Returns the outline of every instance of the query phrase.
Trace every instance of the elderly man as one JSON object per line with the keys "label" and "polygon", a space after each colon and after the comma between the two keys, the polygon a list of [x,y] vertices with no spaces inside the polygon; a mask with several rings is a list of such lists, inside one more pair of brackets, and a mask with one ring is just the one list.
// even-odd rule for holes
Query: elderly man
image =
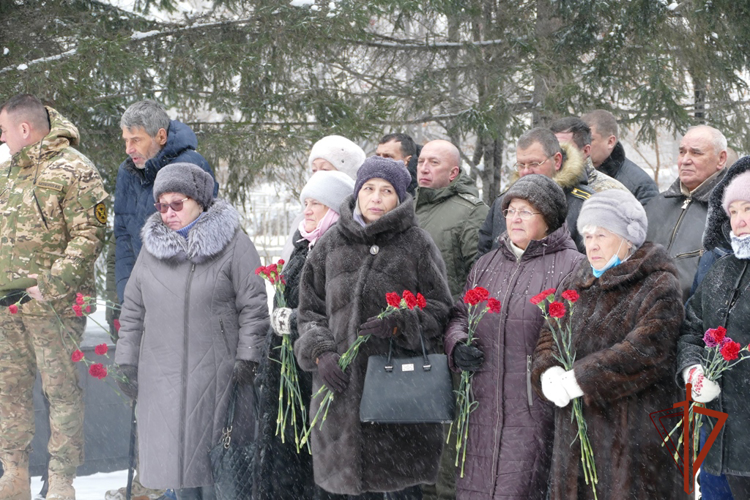
{"label": "elderly man", "polygon": [[582,116],[581,118],[591,129],[591,159],[595,168],[618,180],[627,187],[644,207],[654,197],[658,194],[658,187],[648,174],[636,164],[626,158],[624,148],[618,138],[618,125],[614,115],[605,110],[596,110]]}
{"label": "elderly man", "polygon": [[407,190],[413,197],[416,193],[417,183],[417,160],[421,151],[422,147],[416,144],[412,138],[408,135],[403,133],[391,133],[382,137],[378,145],[375,154],[378,156],[403,161],[412,179]]}
{"label": "elderly man", "polygon": [[[573,239],[581,252],[585,252],[583,239],[576,229],[576,222],[582,205],[594,192],[589,186],[583,158],[576,148],[566,143],[561,146],[556,137],[549,129],[538,127],[528,131],[518,139],[516,147],[516,179],[529,174],[540,174],[552,178],[565,192],[568,206],[567,225]],[[503,193],[494,202],[486,219],[479,232],[478,252],[480,256],[498,247],[498,238],[506,229],[505,218],[502,213],[502,203]]]}
{"label": "elderly man", "polygon": [[707,206],[710,193],[723,176],[723,169],[727,160],[727,141],[723,134],[716,129],[705,125],[701,125],[689,129],[681,140],[678,159],[678,179],[665,191],[650,201],[646,208],[649,223],[647,239],[665,246],[677,265],[684,298],[687,300],[700,258],[703,253],[702,238],[707,215]]}
{"label": "elderly man", "polygon": [[86,321],[72,310],[77,293],[95,296],[94,263],[102,247],[107,223],[106,194],[98,171],[91,161],[75,149],[79,140],[78,129],[55,110],[44,106],[34,95],[22,94],[12,98],[0,108],[0,139],[7,144],[12,157],[0,166],[0,296],[4,307],[0,307],[0,458],[4,472],[0,482],[0,499],[31,498],[29,483],[29,448],[35,430],[32,394],[36,371],[40,372],[43,390],[48,399],[50,432],[47,500],[75,500],[75,492],[72,484],[83,458],[83,400],[76,366],[70,357],[81,341]]}
{"label": "elderly man", "polygon": [[567,143],[574,147],[583,155],[588,181],[588,185],[593,191],[597,192],[612,189],[628,190],[622,183],[595,168],[590,158],[591,148],[591,129],[584,121],[576,117],[567,117],[554,121],[550,126],[550,130],[554,133],[560,144]]}
{"label": "elderly man", "polygon": [[[471,178],[462,171],[459,150],[450,142],[443,140],[433,140],[423,145],[417,164],[417,177],[418,185],[414,208],[419,221],[419,226],[430,234],[440,251],[445,263],[450,290],[454,300],[460,299],[470,270],[477,258],[478,231],[488,213],[488,208],[478,196],[478,192]],[[455,469],[455,432],[449,444],[445,447],[441,460],[437,485],[423,486],[423,498],[427,500],[442,498],[455,498],[456,492]]]}
{"label": "elderly man", "polygon": [[[171,120],[161,105],[151,99],[134,103],[125,111],[120,122],[127,158],[119,167],[115,189],[114,218],[114,233],[116,241],[115,260],[115,273],[119,300],[123,301],[125,288],[142,245],[140,233],[147,217],[155,212],[152,189],[157,173],[165,166],[174,163],[194,163],[214,176],[208,163],[196,150],[197,139],[193,131],[186,125],[176,120]],[[215,184],[215,195],[219,184]]]}

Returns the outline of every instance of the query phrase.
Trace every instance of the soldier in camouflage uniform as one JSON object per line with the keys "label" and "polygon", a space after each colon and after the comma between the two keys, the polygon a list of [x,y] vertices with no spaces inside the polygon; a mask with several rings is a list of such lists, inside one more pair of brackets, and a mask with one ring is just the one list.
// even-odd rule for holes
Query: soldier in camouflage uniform
{"label": "soldier in camouflage uniform", "polygon": [[46,108],[33,96],[26,94],[13,97],[0,110],[1,140],[8,145],[13,158],[0,166],[0,298],[29,278],[38,283],[25,289],[28,296],[15,315],[6,307],[0,308],[0,457],[5,472],[0,480],[0,499],[29,499],[28,454],[34,431],[32,392],[36,369],[40,371],[43,389],[50,403],[49,482],[48,500],[75,499],[72,483],[83,456],[83,401],[75,365],[70,358],[82,338],[86,318],[77,317],[71,308],[77,292],[94,295],[94,262],[102,247],[107,219],[104,201],[107,196],[97,169],[86,157],[72,147],[79,143],[78,129],[51,107]]}

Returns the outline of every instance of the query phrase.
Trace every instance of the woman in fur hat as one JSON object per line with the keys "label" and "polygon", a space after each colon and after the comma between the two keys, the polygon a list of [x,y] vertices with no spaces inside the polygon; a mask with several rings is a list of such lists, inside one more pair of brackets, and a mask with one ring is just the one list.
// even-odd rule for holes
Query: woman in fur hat
{"label": "woman in fur hat", "polygon": [[[440,424],[368,424],[359,422],[359,410],[368,356],[387,354],[392,338],[395,356],[405,357],[420,349],[420,328],[429,353],[438,351],[451,302],[444,265],[439,252],[428,233],[418,227],[411,196],[406,191],[411,179],[402,162],[372,156],[359,168],[354,194],[341,205],[341,218],[313,248],[302,274],[298,320],[301,335],[295,344],[295,353],[302,369],[312,372],[313,394],[324,384],[336,393],[323,426],[316,424],[312,431],[314,481],[328,493],[322,499],[382,499],[385,491],[391,499],[421,498],[420,484],[431,484],[436,481],[443,442],[443,430]],[[386,308],[386,293],[402,294],[404,290],[426,297],[426,307],[400,310],[382,320],[375,317]],[[343,372],[338,364],[339,359],[359,335],[371,335],[351,365]],[[310,410],[311,418],[317,413],[321,398],[314,398]]]}
{"label": "woman in fur hat", "polygon": [[[585,242],[587,258],[557,290],[557,297],[570,309],[560,321],[561,328],[571,327],[575,361],[573,370],[566,371],[555,357],[559,354],[549,326],[544,326],[533,356],[532,381],[537,392],[557,406],[551,470],[551,499],[594,499],[593,486],[601,500],[688,498],[683,491],[682,477],[649,417],[650,413],[668,408],[680,400],[679,388],[673,382],[672,371],[676,355],[676,344],[683,315],[681,291],[676,268],[663,247],[645,241],[647,221],[644,209],[631,193],[619,190],[607,190],[596,194],[583,204],[577,223]],[[580,444],[576,441],[578,427],[571,414],[574,398],[582,398],[582,408],[598,476],[598,485],[585,484],[582,470]],[[573,306],[559,297],[564,290],[573,290],[581,296]]]}
{"label": "woman in fur hat", "polygon": [[[728,418],[702,464],[702,469],[713,475],[725,474],[734,499],[750,498],[750,405],[748,395],[748,381],[750,377],[750,363],[744,362],[723,373],[719,381],[712,381],[704,377],[700,359],[704,346],[703,338],[705,330],[726,327],[726,336],[744,347],[750,343],[750,333],[747,326],[750,321],[750,227],[750,157],[744,157],[734,164],[714,189],[709,198],[706,228],[703,238],[703,247],[709,251],[719,248],[731,248],[732,252],[714,263],[686,306],[686,318],[682,326],[679,340],[676,378],[680,386],[691,382],[694,401],[704,403],[710,409],[728,413]],[[704,419],[703,433],[709,434],[711,429]]]}
{"label": "woman in fur hat", "polygon": [[464,291],[479,286],[486,288],[491,296],[501,301],[500,314],[486,314],[477,326],[475,342],[466,346],[468,325],[467,310],[463,301],[455,304],[444,347],[454,371],[474,371],[472,387],[478,406],[471,416],[464,477],[458,477],[457,499],[491,500],[499,497],[522,500],[544,500],[547,490],[553,426],[553,406],[533,393],[531,386],[531,357],[544,321],[542,314],[529,300],[544,290],[558,287],[584,257],[576,248],[566,225],[567,207],[565,193],[553,180],[545,176],[533,174],[519,179],[506,193],[502,203],[507,229],[501,236],[499,248],[482,256],[470,272]]}
{"label": "woman in fur hat", "polygon": [[253,271],[261,264],[255,248],[240,226],[238,213],[227,202],[213,198],[214,181],[209,174],[194,164],[176,163],[163,168],[157,176],[154,185],[155,213],[147,221],[142,231],[143,246],[126,289],[120,321],[121,325],[115,358],[124,378],[117,381],[125,394],[138,400],[139,473],[142,484],[150,488],[175,488],[178,500],[206,500],[214,498],[209,450],[219,442],[231,393],[233,369],[241,383],[250,383],[263,351],[264,337],[269,327],[267,300],[264,283]]}
{"label": "woman in fur hat", "polygon": [[[293,343],[299,337],[298,326],[299,287],[303,269],[310,251],[314,246],[338,220],[342,202],[354,192],[354,181],[347,174],[337,171],[318,171],[310,179],[301,191],[299,199],[304,207],[303,217],[293,238],[295,248],[283,269],[283,274],[286,284],[284,292],[286,307],[275,307],[272,316],[272,329],[267,336],[265,354],[261,362],[256,384],[262,387],[260,399],[260,434],[257,443],[257,458],[254,479],[254,500],[301,500],[314,498],[315,486],[313,479],[312,459],[306,448],[297,453],[293,425],[288,423],[284,442],[276,435],[279,398],[279,385],[281,381],[281,365],[278,361],[278,350],[284,335],[289,335]],[[303,404],[309,409],[312,392],[312,376],[297,367]],[[303,425],[300,417],[298,426]]]}

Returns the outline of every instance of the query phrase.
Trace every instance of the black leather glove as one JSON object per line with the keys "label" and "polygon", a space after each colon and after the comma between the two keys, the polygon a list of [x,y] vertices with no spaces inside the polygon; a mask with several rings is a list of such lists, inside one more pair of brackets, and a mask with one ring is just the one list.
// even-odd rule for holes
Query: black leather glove
{"label": "black leather glove", "polygon": [[138,389],[138,367],[133,365],[129,365],[119,365],[118,369],[119,375],[116,380],[121,392],[131,399],[137,399]]}
{"label": "black leather glove", "polygon": [[359,336],[372,335],[379,338],[389,339],[396,335],[403,334],[405,322],[401,313],[397,311],[386,317],[381,319],[374,317],[369,318],[366,322],[360,325]]}
{"label": "black leather glove", "polygon": [[26,292],[26,290],[20,289],[16,290],[8,290],[0,293],[0,307],[7,307],[14,304],[20,301],[21,306],[32,299]]}
{"label": "black leather glove", "polygon": [[337,393],[342,393],[348,385],[349,381],[349,375],[342,370],[338,363],[340,357],[336,352],[329,351],[320,355],[317,361],[318,372],[326,385],[331,389]]}
{"label": "black leather glove", "polygon": [[239,386],[247,386],[253,384],[257,371],[258,364],[256,362],[245,360],[236,360],[234,368],[234,377]]}
{"label": "black leather glove", "polygon": [[453,360],[455,365],[463,371],[476,371],[480,368],[484,361],[484,354],[479,348],[471,345],[467,345],[463,343],[459,343],[454,347],[453,354]]}

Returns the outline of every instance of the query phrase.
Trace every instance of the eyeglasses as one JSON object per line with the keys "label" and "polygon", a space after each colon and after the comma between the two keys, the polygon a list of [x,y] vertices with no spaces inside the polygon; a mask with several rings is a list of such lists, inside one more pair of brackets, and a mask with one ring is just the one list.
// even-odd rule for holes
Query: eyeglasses
{"label": "eyeglasses", "polygon": [[534,215],[540,214],[541,213],[530,212],[526,210],[506,209],[501,213],[507,218],[513,218],[518,217],[522,220],[528,220]]}
{"label": "eyeglasses", "polygon": [[522,163],[518,162],[514,164],[514,168],[520,172],[526,169],[533,170],[539,167],[550,159],[548,156],[544,161],[538,162]]}
{"label": "eyeglasses", "polygon": [[187,197],[181,200],[176,200],[169,203],[160,203],[158,202],[154,204],[156,210],[163,214],[167,213],[167,212],[170,207],[173,211],[178,212],[182,210],[184,202],[191,198]]}

